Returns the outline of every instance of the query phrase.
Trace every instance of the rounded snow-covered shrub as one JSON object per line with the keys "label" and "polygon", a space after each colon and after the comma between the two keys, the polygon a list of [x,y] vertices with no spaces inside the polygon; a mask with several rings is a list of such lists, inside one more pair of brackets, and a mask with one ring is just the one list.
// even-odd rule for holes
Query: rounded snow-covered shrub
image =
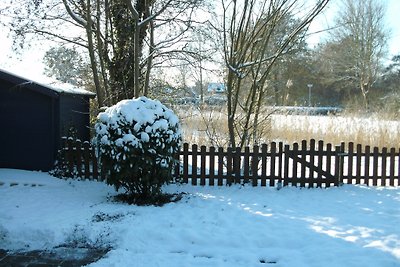
{"label": "rounded snow-covered shrub", "polygon": [[135,99],[123,100],[98,115],[95,127],[96,134],[95,143],[98,147],[103,170],[106,171],[107,183],[115,186],[117,190],[121,187],[126,189],[128,195],[144,199],[153,197],[161,193],[161,185],[172,181],[172,169],[175,162],[174,155],[179,151],[181,139],[181,132],[178,117],[169,109],[158,101],[149,99],[145,97]]}

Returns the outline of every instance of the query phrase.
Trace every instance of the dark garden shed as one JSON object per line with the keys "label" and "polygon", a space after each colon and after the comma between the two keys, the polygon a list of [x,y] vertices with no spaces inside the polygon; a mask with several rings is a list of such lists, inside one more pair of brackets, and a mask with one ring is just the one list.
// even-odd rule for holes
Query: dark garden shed
{"label": "dark garden shed", "polygon": [[53,168],[57,153],[60,146],[61,137],[67,134],[72,127],[76,133],[76,137],[82,140],[89,140],[90,136],[89,121],[90,123],[89,108],[89,100],[96,95],[92,93],[84,90],[61,89],[43,85],[18,76],[0,69],[0,168],[10,168],[47,171]]}

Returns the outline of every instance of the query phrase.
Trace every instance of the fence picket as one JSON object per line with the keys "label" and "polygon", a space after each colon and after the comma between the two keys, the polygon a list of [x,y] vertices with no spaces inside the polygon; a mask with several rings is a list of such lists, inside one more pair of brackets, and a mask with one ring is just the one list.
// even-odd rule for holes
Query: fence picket
{"label": "fence picket", "polygon": [[310,181],[309,183],[309,187],[314,187],[314,170],[315,152],[315,139],[311,139],[310,142],[310,149],[309,147],[310,155],[310,160],[309,177]]}
{"label": "fence picket", "polygon": [[81,155],[82,149],[82,142],[80,140],[76,140],[75,147],[75,159],[76,163],[75,165],[78,177],[82,177],[82,159]]}
{"label": "fence picket", "polygon": [[232,185],[233,181],[233,149],[232,147],[228,147],[227,150],[227,158],[226,156],[227,162],[227,168],[226,180],[228,186]]}
{"label": "fence picket", "polygon": [[96,154],[95,150],[93,147],[91,150],[91,158],[93,162],[92,168],[93,178],[96,179],[103,181],[104,181],[103,177],[100,177],[99,172],[98,160]]}
{"label": "fence picket", "polygon": [[174,167],[173,176],[174,178],[179,180],[181,176],[181,166],[180,153],[177,153],[174,157],[175,162]]}
{"label": "fence picket", "polygon": [[195,144],[193,144],[192,147],[192,174],[191,172],[192,185],[197,185],[197,158],[198,146]]}
{"label": "fence picket", "polygon": [[215,147],[211,146],[209,149],[210,156],[209,157],[209,184],[210,186],[214,186],[215,172]]}
{"label": "fence picket", "polygon": [[75,166],[74,157],[74,143],[72,138],[69,138],[67,141],[66,154],[67,154],[66,158],[68,162],[68,172],[72,174],[74,173],[74,164]]}
{"label": "fence picket", "polygon": [[240,147],[236,147],[234,154],[233,161],[234,180],[235,183],[240,183],[241,179],[241,149]]}
{"label": "fence picket", "polygon": [[279,168],[278,175],[280,179],[279,182],[279,184],[282,184],[282,180],[281,182],[283,175],[282,177],[283,163],[283,142],[279,142],[279,154],[278,152],[279,156]]}
{"label": "fence picket", "polygon": [[261,186],[266,186],[267,172],[267,155],[268,149],[267,144],[262,144],[261,149],[261,182]]}
{"label": "fence picket", "polygon": [[364,180],[366,185],[369,185],[370,177],[371,179],[370,174],[369,168],[370,162],[370,146],[366,145],[368,146],[365,146],[365,150],[364,165],[364,170],[365,168],[364,175]]}
{"label": "fence picket", "polygon": [[373,150],[373,179],[372,177],[373,186],[377,186],[378,176],[378,170],[379,162],[378,164],[379,158],[379,149],[378,147],[374,147]]}
{"label": "fence picket", "polygon": [[[319,170],[323,170],[323,160],[324,146],[324,142],[321,140],[319,140],[318,143],[318,151],[317,166]],[[323,180],[323,176],[321,171],[318,171],[317,182],[317,187],[322,187]]]}
{"label": "fence picket", "polygon": [[270,146],[270,159],[271,157],[270,164],[270,181],[269,185],[272,187],[275,186],[276,172],[276,143],[274,142],[272,142]]}
{"label": "fence picket", "polygon": [[[301,169],[301,178],[300,187],[305,187],[308,180],[308,179],[306,175],[306,166],[303,164],[302,163],[300,167]],[[307,141],[305,140],[304,139],[301,143],[301,155],[302,161],[305,161],[307,156]]]}
{"label": "fence picket", "polygon": [[252,175],[252,184],[253,186],[257,186],[258,182],[258,172],[259,154],[259,147],[255,145],[253,148],[253,154],[251,163]]}
{"label": "fence picket", "polygon": [[385,147],[382,148],[381,165],[381,186],[386,186],[386,181],[387,175],[386,171],[387,167],[387,148]]}
{"label": "fence picket", "polygon": [[347,179],[347,184],[352,184],[353,176],[353,162],[354,148],[354,144],[353,142],[349,142],[348,145],[348,156]]}
{"label": "fence picket", "polygon": [[294,143],[293,146],[293,151],[294,157],[291,159],[293,160],[292,165],[292,186],[297,186],[297,163],[298,165],[297,156],[295,156],[299,154],[299,147],[298,143]]}
{"label": "fence picket", "polygon": [[218,186],[222,186],[223,184],[224,169],[223,171],[224,164],[224,149],[221,147],[219,147],[218,150]]}
{"label": "fence picket", "polygon": [[341,173],[340,162],[341,146],[335,146],[335,176],[334,185],[336,186],[340,185],[341,181],[341,176],[340,171]]}
{"label": "fence picket", "polygon": [[400,147],[398,151],[398,155],[397,168],[398,166],[397,170],[398,168],[397,181],[397,186],[400,186]]}
{"label": "fence picket", "polygon": [[362,163],[361,159],[362,153],[362,146],[361,144],[357,144],[356,153],[357,154],[356,159],[356,184],[360,184],[361,182],[361,169]]}
{"label": "fence picket", "polygon": [[183,148],[183,161],[182,166],[183,164],[183,170],[182,179],[183,183],[188,183],[189,173],[189,145],[188,143],[184,143]]}
{"label": "fence picket", "polygon": [[[331,173],[332,171],[332,154],[333,156],[332,148],[332,144],[328,143],[326,146],[327,155],[326,164],[326,168],[327,172]],[[330,187],[332,182],[333,184],[334,182],[331,178],[327,178],[325,182],[325,187]]]}
{"label": "fence picket", "polygon": [[90,172],[90,149],[91,151],[90,145],[88,141],[85,141],[83,144],[83,152],[82,150],[83,158],[84,176],[88,178],[92,176]]}
{"label": "fence picket", "polygon": [[284,148],[284,178],[283,176],[284,181],[283,185],[286,186],[289,184],[289,159],[290,147],[289,145],[285,145]]}
{"label": "fence picket", "polygon": [[250,148],[247,146],[246,146],[244,151],[243,164],[243,180],[245,184],[249,182],[250,174]]}
{"label": "fence picket", "polygon": [[200,147],[200,181],[200,185],[202,186],[206,185],[206,150],[206,145],[205,147],[204,145]]}
{"label": "fence picket", "polygon": [[[395,182],[395,148],[391,148],[390,151],[390,169],[389,180],[389,184],[390,186],[394,186],[395,185],[394,180]],[[400,170],[400,161],[398,164]]]}

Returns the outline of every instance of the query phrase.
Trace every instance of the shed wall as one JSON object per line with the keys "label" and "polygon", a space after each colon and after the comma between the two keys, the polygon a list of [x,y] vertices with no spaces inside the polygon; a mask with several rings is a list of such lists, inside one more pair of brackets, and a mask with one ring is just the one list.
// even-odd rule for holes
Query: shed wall
{"label": "shed wall", "polygon": [[90,123],[89,104],[89,99],[87,96],[77,95],[60,95],[60,133],[59,138],[64,136],[68,136],[70,128],[73,128],[76,132],[76,136],[73,136],[83,141],[90,141],[90,131],[89,127]]}
{"label": "shed wall", "polygon": [[0,168],[12,168],[34,170],[41,170],[45,171],[50,170],[53,166],[55,158],[55,126],[57,123],[57,106],[56,99],[30,90],[23,87],[16,87],[9,83],[4,81],[0,81],[0,119],[1,123],[0,138]]}

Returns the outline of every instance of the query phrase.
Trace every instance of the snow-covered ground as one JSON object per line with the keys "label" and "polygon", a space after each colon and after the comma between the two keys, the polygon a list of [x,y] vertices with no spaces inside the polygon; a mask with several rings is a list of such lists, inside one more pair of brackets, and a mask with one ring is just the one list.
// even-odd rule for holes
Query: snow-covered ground
{"label": "snow-covered ground", "polygon": [[387,267],[400,266],[400,188],[380,188],[356,186],[345,186],[338,188],[316,189],[284,188],[280,190],[256,187],[199,187],[171,185],[164,188],[169,192],[186,192],[182,200],[159,207],[129,205],[110,201],[110,197],[116,194],[113,188],[99,182],[56,179],[45,173],[5,169],[0,169],[0,248],[15,250],[49,249],[60,244],[84,244],[113,247],[111,251],[102,259],[90,266],[246,266],[325,267],[338,266]]}

